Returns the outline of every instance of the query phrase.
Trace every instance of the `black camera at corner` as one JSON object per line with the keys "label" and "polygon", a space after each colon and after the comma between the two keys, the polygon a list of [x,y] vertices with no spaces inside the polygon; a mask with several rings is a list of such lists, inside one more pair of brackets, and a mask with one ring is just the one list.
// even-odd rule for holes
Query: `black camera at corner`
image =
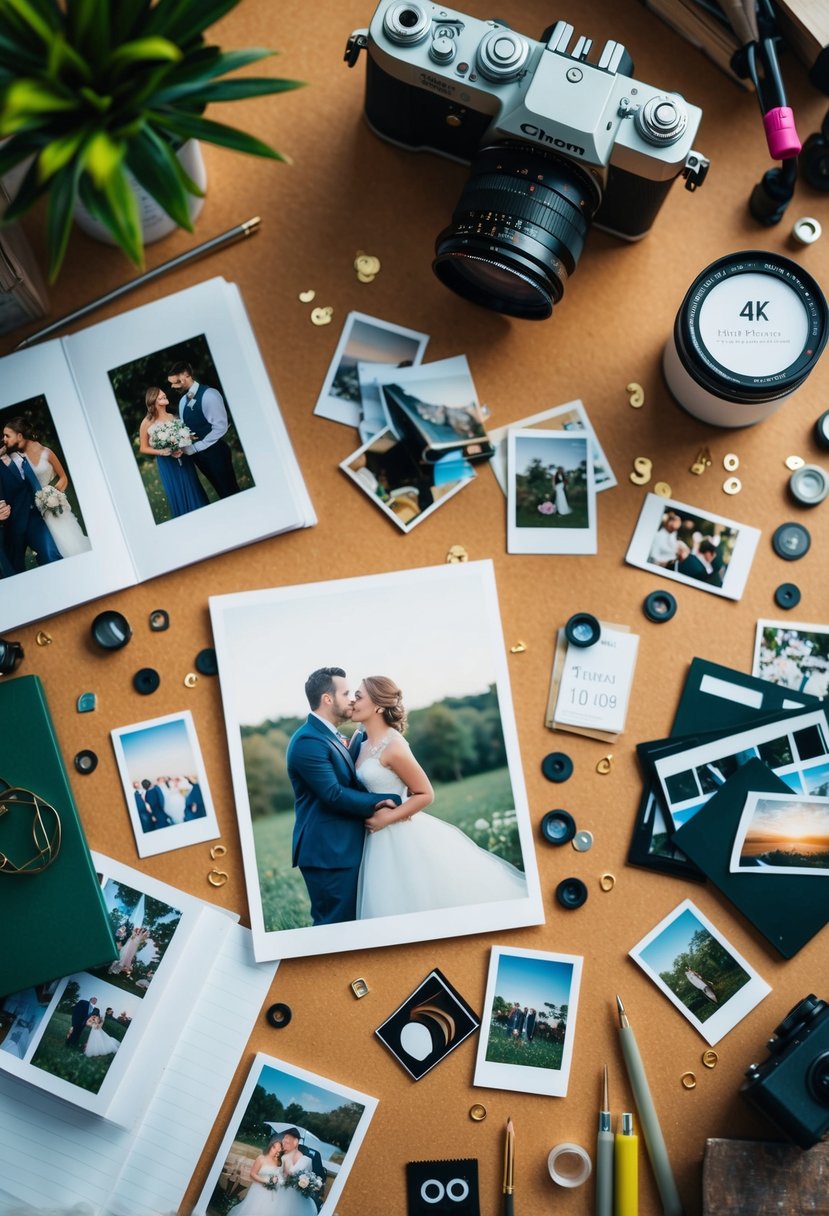
{"label": "black camera at corner", "polygon": [[632,242],[647,234],[674,181],[681,176],[690,190],[702,184],[709,162],[692,148],[702,112],[675,92],[656,88],[633,78],[633,62],[623,45],[611,39],[594,54],[592,40],[559,20],[536,41],[495,20],[483,21],[424,0],[381,0],[368,28],[353,32],[344,57],[354,67],[363,48],[367,53],[365,117],[373,132],[396,145],[471,163],[471,174],[447,226],[437,237],[433,269],[442,282],[463,297],[500,312],[531,320],[550,316],[578,262],[591,224]]}
{"label": "black camera at corner", "polygon": [[796,1005],[777,1027],[768,1043],[769,1058],[761,1064],[752,1064],[748,1069],[740,1091],[749,1103],[768,1117],[778,1130],[802,1148],[807,1149],[818,1143],[829,1129],[829,1005],[811,993]]}

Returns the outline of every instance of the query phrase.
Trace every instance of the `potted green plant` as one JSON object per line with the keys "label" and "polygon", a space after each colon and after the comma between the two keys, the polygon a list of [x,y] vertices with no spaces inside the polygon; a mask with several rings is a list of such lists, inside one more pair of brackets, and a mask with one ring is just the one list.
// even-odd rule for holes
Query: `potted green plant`
{"label": "potted green plant", "polygon": [[22,182],[5,214],[5,223],[15,220],[45,194],[49,278],[54,282],[64,258],[77,199],[138,266],[143,260],[142,228],[133,180],[181,227],[193,230],[187,202],[204,192],[182,166],[177,151],[190,140],[197,140],[272,159],[285,159],[272,147],[247,133],[204,117],[207,105],[281,92],[298,87],[301,82],[261,76],[222,78],[274,53],[262,48],[225,51],[206,42],[205,29],[236,7],[240,0],[2,0],[0,7],[0,140],[0,176],[28,162]]}

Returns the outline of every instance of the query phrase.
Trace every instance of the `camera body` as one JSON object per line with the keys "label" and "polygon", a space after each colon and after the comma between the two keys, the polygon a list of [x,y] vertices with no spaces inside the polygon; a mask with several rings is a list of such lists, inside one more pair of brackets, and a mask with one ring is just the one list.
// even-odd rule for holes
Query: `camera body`
{"label": "camera body", "polygon": [[572,43],[574,26],[560,20],[536,42],[494,20],[482,21],[434,4],[381,0],[367,31],[352,33],[345,57],[352,66],[363,46],[367,49],[365,116],[371,128],[381,137],[411,150],[428,150],[461,161],[471,161],[481,145],[507,141],[559,157],[592,178],[600,200],[593,210],[596,225],[626,240],[636,240],[647,234],[674,180],[683,173],[691,190],[700,184],[709,164],[692,149],[702,111],[676,95],[635,80],[630,56],[622,44],[608,40],[595,62],[588,61],[593,41],[581,35]]}
{"label": "camera body", "polygon": [[813,1146],[829,1131],[829,1005],[811,993],[796,1005],[776,1029],[768,1044],[770,1058],[761,1064],[752,1064],[748,1069],[740,1091],[749,1102],[768,1117],[781,1132],[805,1150]]}

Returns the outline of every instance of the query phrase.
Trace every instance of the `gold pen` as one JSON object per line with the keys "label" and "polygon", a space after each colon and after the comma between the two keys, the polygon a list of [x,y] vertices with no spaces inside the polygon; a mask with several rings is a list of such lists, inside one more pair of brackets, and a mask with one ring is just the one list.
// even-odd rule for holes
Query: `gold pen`
{"label": "gold pen", "polygon": [[513,1216],[514,1159],[514,1126],[511,1118],[507,1121],[504,1163],[503,1186],[503,1216]]}

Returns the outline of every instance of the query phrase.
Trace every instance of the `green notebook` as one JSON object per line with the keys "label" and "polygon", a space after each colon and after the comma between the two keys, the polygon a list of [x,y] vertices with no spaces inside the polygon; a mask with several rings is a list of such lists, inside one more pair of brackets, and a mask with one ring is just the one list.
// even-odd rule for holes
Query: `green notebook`
{"label": "green notebook", "polygon": [[[42,686],[36,675],[0,679],[0,776],[5,782],[31,790],[52,805],[60,815],[62,836],[59,854],[53,864],[37,875],[0,874],[0,997],[116,959],[118,954],[104,901],[64,767]],[[0,816],[0,849],[19,863],[33,855],[30,813],[22,808]],[[43,820],[51,833],[53,817],[47,813]]]}

